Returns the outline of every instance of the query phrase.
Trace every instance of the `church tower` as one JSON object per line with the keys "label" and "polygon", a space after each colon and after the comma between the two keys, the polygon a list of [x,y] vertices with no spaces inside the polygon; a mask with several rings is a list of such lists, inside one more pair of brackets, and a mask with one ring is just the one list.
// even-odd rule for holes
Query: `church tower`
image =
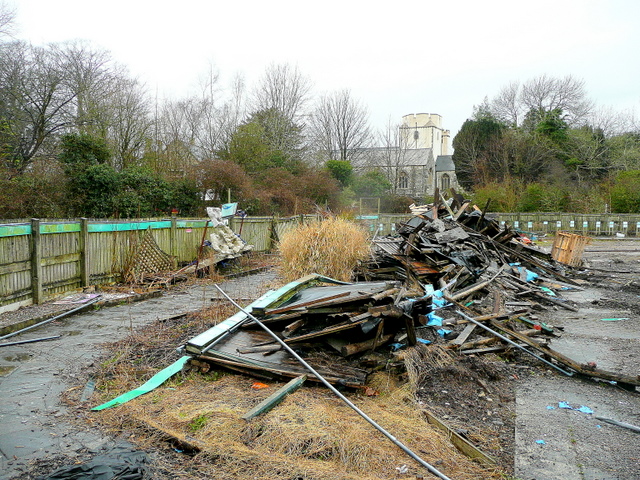
{"label": "church tower", "polygon": [[432,149],[434,158],[443,155],[448,155],[450,136],[450,131],[442,128],[442,117],[438,114],[420,113],[418,114],[409,114],[402,117],[402,123],[400,127],[400,136],[403,148],[414,149],[421,149],[428,148]]}

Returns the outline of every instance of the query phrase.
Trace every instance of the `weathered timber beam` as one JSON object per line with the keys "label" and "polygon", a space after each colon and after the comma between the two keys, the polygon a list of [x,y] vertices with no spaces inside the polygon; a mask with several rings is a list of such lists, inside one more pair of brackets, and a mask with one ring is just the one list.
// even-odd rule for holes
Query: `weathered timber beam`
{"label": "weathered timber beam", "polygon": [[287,396],[295,391],[303,385],[307,378],[307,375],[302,375],[293,379],[242,416],[243,419],[247,421],[267,412],[283,401]]}
{"label": "weathered timber beam", "polygon": [[590,369],[584,368],[581,364],[570,358],[548,347],[539,345],[528,338],[502,325],[498,322],[492,321],[491,324],[496,328],[510,335],[546,355],[548,355],[557,361],[569,367],[582,375],[599,378],[620,383],[624,383],[629,385],[640,386],[640,376],[632,377],[598,369]]}
{"label": "weathered timber beam", "polygon": [[348,344],[342,346],[340,352],[342,356],[346,357],[352,355],[375,348],[376,344],[381,345],[386,343],[391,340],[394,336],[394,334],[388,334],[380,337],[380,338],[376,343],[376,338],[361,342]]}
{"label": "weathered timber beam", "polygon": [[429,423],[447,434],[447,436],[453,445],[461,452],[468,457],[476,460],[486,465],[495,465],[496,461],[491,457],[480,450],[437,417],[430,412],[423,409],[422,411]]}

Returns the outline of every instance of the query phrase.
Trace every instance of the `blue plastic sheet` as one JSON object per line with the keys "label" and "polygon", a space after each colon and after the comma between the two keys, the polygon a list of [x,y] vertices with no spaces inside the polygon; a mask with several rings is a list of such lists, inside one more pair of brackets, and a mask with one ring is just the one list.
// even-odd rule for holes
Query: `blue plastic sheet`
{"label": "blue plastic sheet", "polygon": [[433,312],[431,312],[427,314],[427,318],[429,319],[427,323],[427,326],[442,326],[444,318],[438,316]]}

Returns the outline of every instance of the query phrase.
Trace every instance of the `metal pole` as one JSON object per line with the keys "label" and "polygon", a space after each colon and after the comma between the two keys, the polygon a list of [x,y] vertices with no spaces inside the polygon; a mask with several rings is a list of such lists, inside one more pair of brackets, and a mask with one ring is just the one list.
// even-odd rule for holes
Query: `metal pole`
{"label": "metal pole", "polygon": [[565,370],[552,363],[528,350],[520,345],[492,329],[472,318],[457,310],[456,313],[460,315],[464,318],[473,323],[488,331],[499,338],[516,347],[541,361],[568,376],[573,376],[573,373]]}
{"label": "metal pole", "polygon": [[326,386],[345,403],[375,428],[389,439],[411,457],[433,474],[439,478],[445,480],[450,480],[449,478],[434,467],[419,457],[362,411],[342,394],[303,359],[287,344],[274,333],[264,324],[254,316],[238,304],[221,289],[218,285],[214,285],[234,306],[254,321],[273,338],[290,354],[297,360],[312,374]]}
{"label": "metal pole", "polygon": [[56,339],[62,337],[59,335],[55,335],[57,336],[52,336],[40,338],[25,340],[6,343],[0,343],[0,347],[12,346],[17,345],[25,344],[51,340]]}
{"label": "metal pole", "polygon": [[22,329],[0,337],[0,340],[3,340],[43,325],[56,320],[72,314],[93,304],[97,302],[100,298],[100,295],[90,301],[76,308],[62,313],[56,316]]}

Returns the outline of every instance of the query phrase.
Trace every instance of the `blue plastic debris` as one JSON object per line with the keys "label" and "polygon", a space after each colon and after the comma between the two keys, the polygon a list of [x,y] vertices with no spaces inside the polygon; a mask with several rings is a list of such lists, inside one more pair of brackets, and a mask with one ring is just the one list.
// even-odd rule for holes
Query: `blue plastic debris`
{"label": "blue plastic debris", "polygon": [[537,445],[538,444],[544,445],[547,443],[543,440],[536,440]]}
{"label": "blue plastic debris", "polygon": [[432,300],[432,304],[434,307],[441,308],[445,307],[448,303],[443,297],[443,293],[441,290],[437,290],[433,292]]}
{"label": "blue plastic debris", "polygon": [[558,403],[558,407],[562,409],[568,409],[572,410],[579,411],[586,414],[593,414],[594,412],[592,409],[586,406],[582,405],[578,408],[576,408],[567,403],[562,401]]}
{"label": "blue plastic debris", "polygon": [[580,408],[574,410],[576,410],[586,414],[592,414],[594,413],[593,410],[586,406],[580,406]]}
{"label": "blue plastic debris", "polygon": [[400,349],[406,345],[402,343],[393,343],[389,345],[391,346],[392,351],[396,351]]}
{"label": "blue plastic debris", "polygon": [[427,326],[442,326],[444,318],[437,316],[435,313],[431,312],[427,314],[428,321]]}
{"label": "blue plastic debris", "polygon": [[427,344],[433,343],[429,340],[424,339],[420,338],[417,338],[416,340],[421,343],[425,344],[429,345]]}
{"label": "blue plastic debris", "polygon": [[446,334],[451,333],[451,330],[445,329],[438,329],[437,332],[441,337],[444,337]]}
{"label": "blue plastic debris", "polygon": [[547,406],[546,408],[549,410],[553,410],[557,408],[553,406]]}
{"label": "blue plastic debris", "polygon": [[519,273],[526,272],[526,282],[532,282],[538,278],[538,274],[535,273],[519,265],[521,264],[517,262],[515,263],[510,263],[509,266],[517,267],[517,269]]}

